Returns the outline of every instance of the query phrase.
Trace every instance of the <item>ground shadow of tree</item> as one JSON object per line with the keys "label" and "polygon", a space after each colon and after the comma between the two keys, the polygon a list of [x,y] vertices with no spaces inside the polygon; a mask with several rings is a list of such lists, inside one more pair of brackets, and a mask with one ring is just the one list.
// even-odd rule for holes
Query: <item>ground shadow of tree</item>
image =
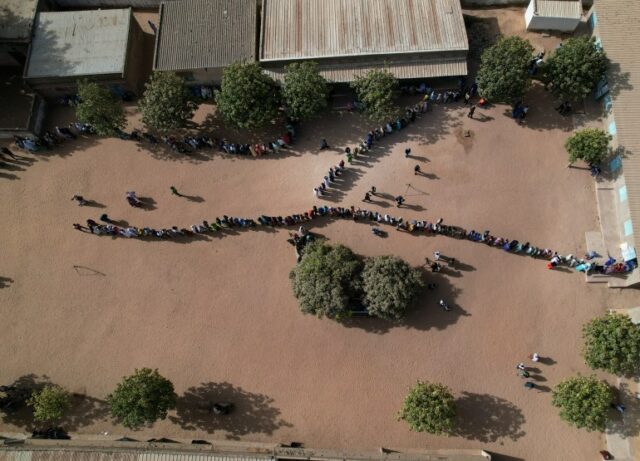
{"label": "ground shadow of tree", "polygon": [[71,396],[71,408],[61,420],[59,425],[68,431],[73,431],[96,422],[105,420],[109,417],[110,409],[106,401],[82,394],[74,393]]}
{"label": "ground shadow of tree", "polygon": [[[353,317],[342,320],[341,324],[347,328],[359,328],[371,333],[384,334],[395,328],[415,329],[427,331],[432,329],[441,330],[456,323],[461,317],[470,316],[468,312],[458,305],[456,301],[462,290],[452,284],[445,272],[434,273],[424,270],[423,275],[425,287],[402,321],[395,322],[373,317]],[[445,300],[451,311],[444,311],[438,304],[440,299]],[[428,288],[430,284],[432,288]]]}
{"label": "ground shadow of tree", "polygon": [[5,386],[0,401],[0,417],[3,423],[20,427],[33,428],[34,422],[32,409],[27,406],[27,401],[33,392],[41,389],[46,385],[51,383],[47,376],[39,376],[35,374],[28,374],[18,378],[12,383]]}
{"label": "ground shadow of tree", "polygon": [[526,434],[522,429],[525,419],[521,409],[505,399],[492,395],[463,392],[461,397],[456,400],[457,413],[455,435],[485,443],[493,443],[500,439],[507,438],[515,442]]}
{"label": "ground shadow of tree", "polygon": [[[178,398],[176,416],[169,416],[170,421],[179,424],[184,430],[201,430],[211,433],[218,431],[226,432],[226,439],[237,439],[242,435],[258,433],[270,435],[281,427],[291,427],[291,424],[282,419],[280,410],[273,406],[273,399],[265,395],[250,392],[226,382],[218,383],[208,382],[196,387],[190,387],[184,394]],[[217,415],[213,413],[213,403],[229,402],[233,404],[233,409],[229,415]]]}
{"label": "ground shadow of tree", "polygon": [[622,381],[617,391],[617,401],[623,403],[626,408],[624,415],[613,409],[610,410],[609,419],[607,426],[606,432],[610,434],[616,434],[624,439],[633,437],[637,437],[640,433],[640,401],[632,390],[628,381]]}
{"label": "ground shadow of tree", "polygon": [[[31,430],[46,426],[49,423],[34,421],[32,409],[27,405],[27,401],[34,391],[41,390],[45,385],[53,384],[47,376],[40,376],[33,374],[29,374],[20,377],[6,387],[0,400],[0,416],[3,423],[25,428]],[[107,418],[110,411],[106,402],[83,394],[71,393],[71,406],[63,418],[55,422],[56,426],[63,427],[66,431],[79,429],[79,428]]]}

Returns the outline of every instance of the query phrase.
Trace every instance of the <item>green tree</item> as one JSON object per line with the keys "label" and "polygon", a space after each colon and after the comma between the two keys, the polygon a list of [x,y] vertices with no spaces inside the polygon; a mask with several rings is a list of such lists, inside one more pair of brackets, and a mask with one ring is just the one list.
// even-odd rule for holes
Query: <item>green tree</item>
{"label": "green tree", "polygon": [[482,53],[480,66],[478,74],[478,92],[484,98],[491,101],[512,103],[521,100],[530,86],[528,71],[532,57],[533,48],[528,41],[516,36],[500,38],[497,43],[488,48]]}
{"label": "green tree", "polygon": [[294,295],[299,301],[301,310],[306,313],[338,320],[349,315],[350,306],[352,301],[360,296],[360,275],[363,265],[362,261],[348,248],[341,245],[331,246],[323,242],[316,241],[306,246],[301,262],[290,272]]}
{"label": "green tree", "polygon": [[47,385],[41,389],[33,392],[27,403],[33,410],[34,418],[38,421],[45,421],[45,422],[57,420],[63,417],[66,411],[70,408],[71,404],[70,394],[60,386],[56,385]]}
{"label": "green tree", "polygon": [[246,129],[262,126],[270,122],[277,116],[279,107],[279,97],[278,88],[273,79],[264,73],[261,67],[255,62],[236,62],[227,67],[224,71],[220,90],[216,92],[216,103],[223,118],[229,123],[237,127]]}
{"label": "green tree", "polygon": [[412,430],[418,432],[426,432],[434,434],[450,434],[453,428],[456,414],[456,410],[454,398],[450,390],[447,386],[441,384],[418,381],[405,398],[404,404],[399,414],[399,419],[407,422]]}
{"label": "green tree", "polygon": [[572,425],[579,428],[585,428],[589,431],[604,431],[606,424],[610,405],[613,397],[611,389],[607,383],[599,380],[594,376],[587,377],[583,376],[576,376],[561,382],[552,391],[552,404],[560,409],[560,418]]}
{"label": "green tree", "polygon": [[146,424],[152,423],[159,419],[165,419],[169,410],[175,408],[177,397],[175,393],[173,384],[168,380],[160,375],[157,370],[152,370],[147,367],[136,371],[133,375],[123,378],[122,382],[118,384],[114,392],[106,398],[111,408],[112,415],[127,428],[134,429]]}
{"label": "green tree", "polygon": [[600,163],[607,157],[609,144],[612,137],[607,133],[601,129],[591,128],[587,128],[578,131],[565,142],[565,147],[569,155],[569,161],[571,165],[580,158],[590,165],[595,165]]}
{"label": "green tree", "polygon": [[394,75],[388,70],[371,70],[364,76],[358,76],[351,84],[351,86],[357,94],[358,100],[364,103],[366,112],[371,119],[378,122],[389,120],[397,116],[398,112],[398,108],[395,102],[395,91],[398,87],[398,82]]}
{"label": "green tree", "polygon": [[172,72],[155,71],[145,86],[144,94],[140,104],[144,125],[164,132],[182,127],[193,115],[196,105],[193,101],[183,78]]}
{"label": "green tree", "polygon": [[119,101],[105,88],[85,80],[78,82],[78,95],[80,101],[76,108],[76,117],[80,122],[90,124],[95,129],[96,133],[102,136],[114,135],[119,130],[123,129],[126,125],[126,121],[123,109]]}
{"label": "green tree", "polygon": [[544,68],[545,79],[551,84],[552,91],[564,100],[581,101],[594,89],[608,67],[606,55],[602,49],[596,46],[594,37],[577,37],[566,40],[549,58]]}
{"label": "green tree", "polygon": [[617,375],[628,375],[637,374],[640,370],[640,327],[634,324],[628,316],[615,313],[610,313],[594,319],[583,327],[584,348],[583,353],[587,364],[594,369],[601,369]]}
{"label": "green tree", "polygon": [[327,82],[319,73],[317,63],[310,61],[306,61],[301,63],[294,63],[287,66],[282,90],[288,113],[293,119],[300,120],[308,119],[326,108],[329,89]]}
{"label": "green tree", "polygon": [[403,260],[394,256],[380,256],[367,259],[362,274],[364,297],[364,302],[370,314],[388,320],[398,320],[403,317],[407,309],[419,293],[423,285],[420,271],[413,268]]}

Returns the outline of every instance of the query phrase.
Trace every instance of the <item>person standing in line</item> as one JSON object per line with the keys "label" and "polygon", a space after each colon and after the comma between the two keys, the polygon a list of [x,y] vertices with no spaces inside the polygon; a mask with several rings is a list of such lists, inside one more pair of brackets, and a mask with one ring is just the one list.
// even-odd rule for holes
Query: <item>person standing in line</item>
{"label": "person standing in line", "polygon": [[441,253],[438,251],[434,251],[434,259],[437,261],[439,261],[441,256]]}
{"label": "person standing in line", "polygon": [[376,195],[376,190],[377,190],[375,186],[371,186],[371,187],[370,191],[371,195],[376,196],[377,194]]}

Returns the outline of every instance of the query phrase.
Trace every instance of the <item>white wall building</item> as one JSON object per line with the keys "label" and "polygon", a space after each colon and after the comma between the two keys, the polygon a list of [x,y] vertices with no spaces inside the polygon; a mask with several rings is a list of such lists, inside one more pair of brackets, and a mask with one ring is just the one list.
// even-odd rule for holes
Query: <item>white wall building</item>
{"label": "white wall building", "polygon": [[531,0],[525,14],[526,30],[547,30],[565,32],[573,32],[577,27],[582,17],[582,0]]}

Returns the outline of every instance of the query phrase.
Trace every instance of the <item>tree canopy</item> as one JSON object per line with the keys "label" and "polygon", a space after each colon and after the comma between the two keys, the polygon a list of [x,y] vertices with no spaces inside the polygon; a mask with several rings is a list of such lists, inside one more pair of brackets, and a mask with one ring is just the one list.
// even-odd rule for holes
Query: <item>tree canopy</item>
{"label": "tree canopy", "polygon": [[590,431],[604,431],[606,424],[610,405],[613,397],[611,389],[607,383],[599,380],[594,376],[587,377],[583,376],[576,376],[561,382],[552,391],[552,404],[560,409],[560,418],[578,428],[584,428]]}
{"label": "tree canopy", "polygon": [[394,256],[381,256],[367,259],[362,274],[364,297],[364,302],[370,314],[388,320],[398,320],[402,318],[408,308],[419,293],[423,285],[422,277],[419,270],[413,268],[402,259]]}
{"label": "tree canopy", "polygon": [[57,420],[63,417],[65,413],[71,406],[70,394],[60,386],[56,385],[46,385],[40,390],[34,391],[26,403],[33,408],[33,413],[35,420],[47,422]]}
{"label": "tree canopy", "polygon": [[358,100],[364,103],[366,112],[370,119],[378,122],[390,120],[398,115],[398,108],[395,102],[395,91],[398,87],[398,82],[394,75],[388,70],[371,70],[364,76],[357,76],[350,86],[355,90]]}
{"label": "tree canopy", "polygon": [[173,129],[184,127],[186,122],[193,116],[196,105],[192,100],[191,95],[183,78],[172,72],[156,71],[151,76],[150,80],[145,85],[145,90],[140,105],[143,123],[151,128],[166,132]]}
{"label": "tree canopy", "polygon": [[477,79],[479,94],[484,98],[491,101],[512,103],[521,100],[530,86],[530,81],[528,70],[532,57],[533,48],[528,41],[516,36],[500,38],[497,43],[488,48],[483,52]]}
{"label": "tree canopy", "polygon": [[225,68],[221,84],[221,89],[216,92],[216,99],[217,107],[225,121],[239,128],[253,128],[265,125],[271,121],[277,116],[279,107],[279,95],[278,88],[273,79],[264,73],[261,67],[255,62],[236,62]]}
{"label": "tree canopy", "polygon": [[134,429],[146,424],[152,423],[159,419],[165,419],[169,410],[175,408],[177,397],[175,393],[173,384],[168,380],[160,375],[157,370],[147,368],[136,370],[133,375],[123,378],[122,382],[118,384],[114,392],[106,398],[111,408],[112,416],[128,428]]}
{"label": "tree canopy", "polygon": [[412,430],[418,432],[426,432],[434,434],[444,434],[451,433],[453,428],[456,414],[456,410],[454,398],[450,390],[447,386],[441,384],[418,381],[405,398],[403,406],[399,414],[399,419],[406,421]]}
{"label": "tree canopy", "polygon": [[126,121],[123,109],[121,104],[107,89],[96,84],[86,81],[78,81],[78,92],[79,102],[76,108],[76,117],[80,122],[90,124],[95,130],[98,135],[105,136],[113,135],[126,126]]}
{"label": "tree canopy", "polygon": [[301,309],[305,313],[338,320],[349,315],[351,301],[359,296],[361,286],[360,275],[363,265],[362,261],[348,248],[342,245],[332,246],[320,241],[316,241],[306,246],[302,260],[290,273],[295,297],[299,300]]}
{"label": "tree canopy", "polygon": [[552,91],[564,100],[581,101],[593,90],[606,71],[608,66],[607,57],[603,50],[595,45],[595,37],[576,37],[567,39],[549,58],[544,67],[545,78],[551,83]]}
{"label": "tree canopy", "polygon": [[601,129],[593,128],[586,128],[578,131],[565,142],[565,147],[569,155],[569,162],[572,163],[580,159],[584,160],[588,165],[596,165],[600,163],[607,157],[609,144],[612,137],[607,133]]}
{"label": "tree canopy", "polygon": [[317,63],[310,61],[306,61],[301,63],[293,63],[287,66],[282,90],[284,100],[286,104],[288,115],[295,120],[304,120],[310,118],[326,108],[329,91],[329,87],[327,82],[319,73]]}
{"label": "tree canopy", "polygon": [[630,318],[626,315],[614,313],[610,313],[601,317],[595,318],[583,327],[584,348],[583,352],[586,362],[591,368],[604,370],[617,375],[635,375],[640,371],[640,327],[634,324]]}

